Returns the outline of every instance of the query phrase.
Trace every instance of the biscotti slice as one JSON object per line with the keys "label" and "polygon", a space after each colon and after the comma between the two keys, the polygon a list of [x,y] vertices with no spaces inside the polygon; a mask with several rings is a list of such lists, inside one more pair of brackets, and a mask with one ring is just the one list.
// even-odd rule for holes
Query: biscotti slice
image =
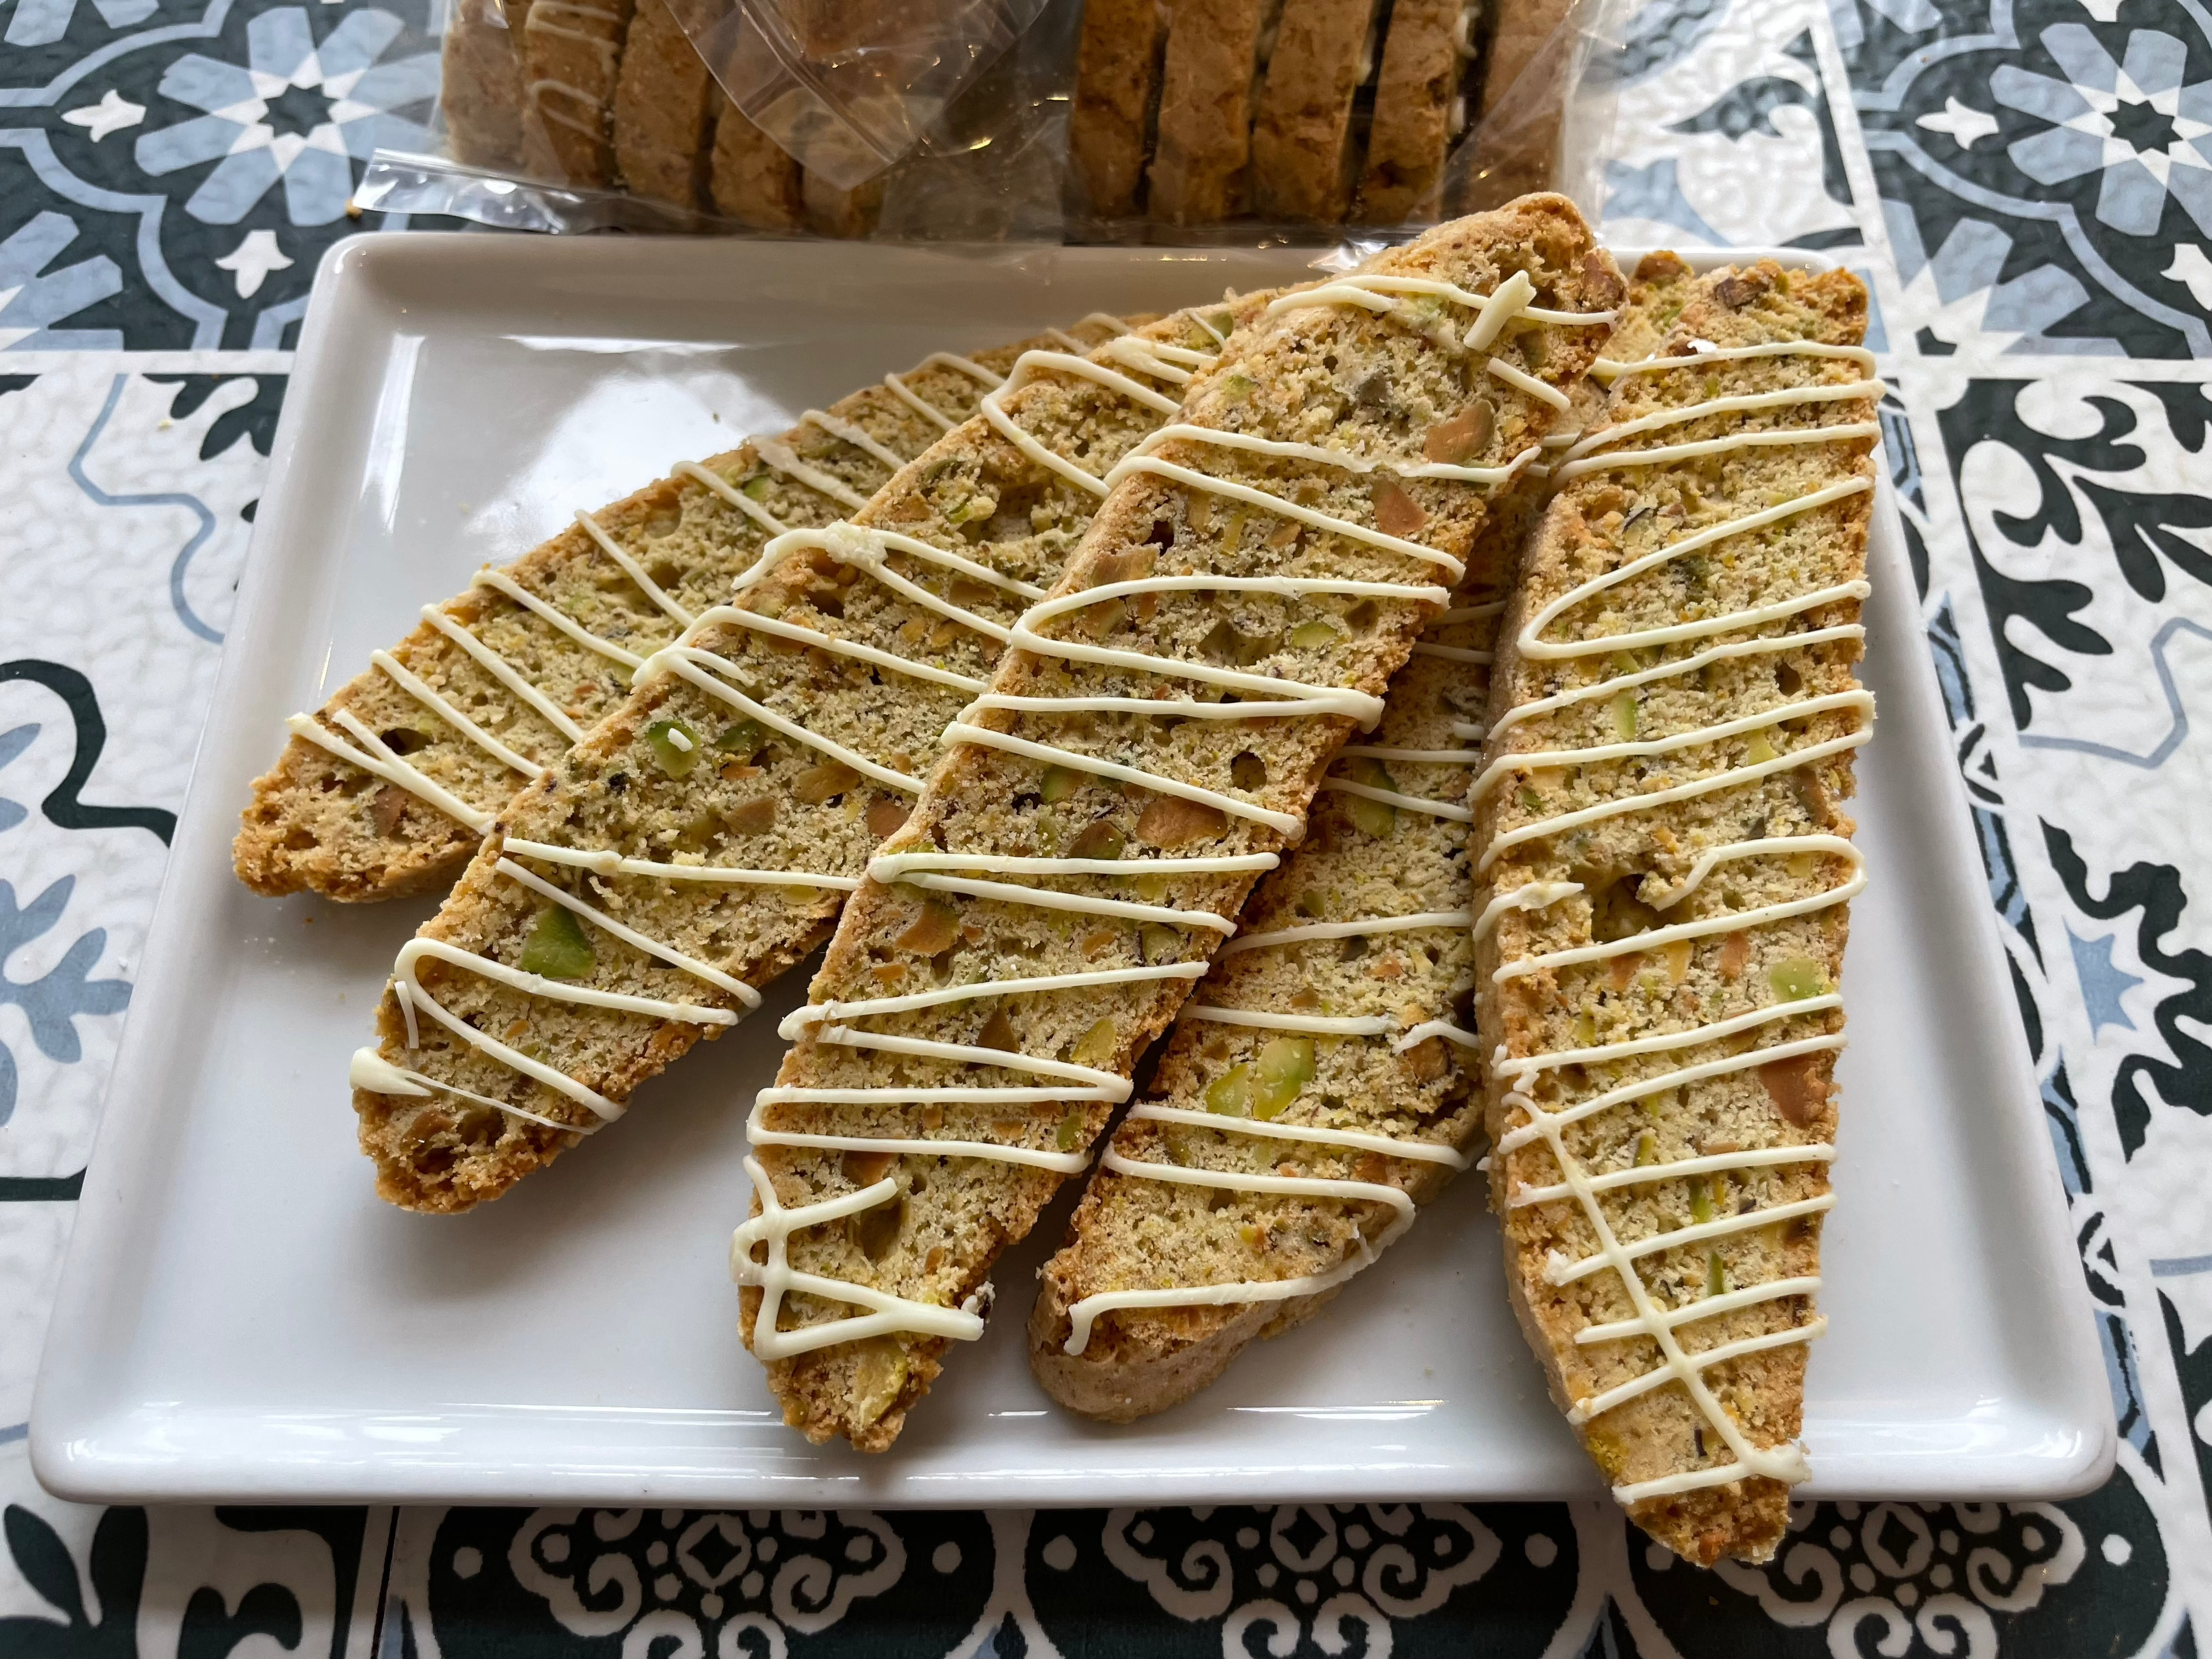
{"label": "biscotti slice", "polygon": [[1155,153],[1148,173],[1149,211],[1156,221],[1181,227],[1213,223],[1243,212],[1248,204],[1248,179],[1255,90],[1280,0],[1176,0],[1164,57]]}
{"label": "biscotti slice", "polygon": [[799,164],[737,107],[717,93],[718,111],[710,167],[710,195],[718,211],[751,228],[773,231],[798,229],[804,211]]}
{"label": "biscotti slice", "polygon": [[1355,95],[1376,68],[1377,0],[1285,0],[1267,64],[1252,136],[1252,191],[1254,208],[1261,216],[1328,223],[1341,222],[1349,210],[1358,161],[1352,118]]}
{"label": "biscotti slice", "polygon": [[630,192],[690,210],[701,207],[711,146],[710,128],[714,89],[705,63],[678,23],[665,0],[637,0],[622,58],[613,110],[613,143],[619,175]]}
{"label": "biscotti slice", "polygon": [[[270,896],[306,890],[343,901],[377,900],[447,887],[476,850],[499,806],[629,694],[629,673],[705,609],[723,600],[774,534],[829,522],[874,493],[903,464],[972,413],[1027,346],[1052,343],[1043,338],[963,357],[944,353],[814,413],[784,435],[676,468],[667,478],[579,520],[513,564],[482,570],[470,590],[424,612],[424,623],[327,701],[315,716],[296,715],[279,764],[257,781],[234,847],[234,869],[246,884]],[[1096,317],[1080,326],[1087,345],[1112,336],[1118,320]]]}
{"label": "biscotti slice", "polygon": [[522,82],[518,47],[519,33],[526,16],[527,0],[510,0],[503,9],[497,0],[462,0],[454,9],[441,41],[440,99],[449,147],[457,159],[472,167],[508,173],[519,167],[523,161]]}
{"label": "biscotti slice", "polygon": [[[1482,1123],[1481,1064],[1473,1026],[1471,811],[1464,805],[1486,732],[1491,646],[1521,544],[1543,507],[1544,482],[1533,462],[1476,542],[1465,580],[1389,687],[1381,727],[1342,749],[1310,815],[1307,839],[1260,886],[1172,1035],[1147,1097],[1120,1125],[1059,1252],[1046,1267],[1029,1325],[1031,1368],[1048,1393],[1071,1410],[1121,1422],[1173,1406],[1211,1382],[1249,1342],[1302,1323],[1398,1237],[1468,1158]],[[1672,254],[1652,254],[1640,265],[1605,350],[1611,362],[1645,356],[1680,309],[1690,273]],[[1289,1157],[1306,1184],[1287,1192],[1251,1187]],[[1194,1188],[1178,1177],[1193,1168],[1237,1184]]]}
{"label": "biscotti slice", "polygon": [[1483,65],[1482,92],[1478,113],[1486,117],[1498,110],[1521,76],[1529,70],[1572,11],[1574,0],[1491,0],[1492,19]]}
{"label": "biscotti slice", "polygon": [[1493,0],[1495,22],[1483,64],[1479,116],[1486,127],[1481,137],[1485,188],[1502,193],[1550,187],[1558,173],[1565,109],[1573,92],[1574,43],[1564,38],[1549,58],[1546,52],[1573,11],[1573,0]]}
{"label": "biscotti slice", "polygon": [[947,1343],[979,1335],[991,1264],[1086,1157],[1144,1051],[1202,975],[1254,882],[1304,830],[1305,809],[1346,732],[1381,715],[1381,691],[1445,599],[1487,517],[1488,495],[1539,453],[1536,443],[1605,337],[1620,283],[1569,202],[1552,196],[1443,228],[1346,276],[1281,298],[1188,391],[1179,419],[1127,459],[1059,590],[1023,619],[1013,651],[955,731],[913,817],[871,864],[803,1008],[784,1027],[800,1038],[751,1119],[755,1214],[733,1243],[746,1336],[794,1427],[880,1450],[936,1374]]}
{"label": "biscotti slice", "polygon": [[759,990],[825,939],[871,850],[905,817],[943,730],[980,691],[1024,605],[1053,582],[1103,494],[1103,472],[1176,410],[1174,390],[1211,356],[1236,307],[1148,324],[1084,356],[1057,348],[1023,353],[1006,384],[844,522],[779,537],[733,605],[708,610],[641,669],[633,695],[506,807],[452,896],[402,954],[377,1015],[379,1047],[356,1055],[355,1103],[381,1196],[408,1208],[452,1212],[495,1195],[620,1113],[635,1086],[759,1003]]}
{"label": "biscotti slice", "polygon": [[1140,210],[1144,173],[1159,100],[1161,66],[1170,13],[1163,0],[1086,0],[1082,18],[1074,91],[1069,117],[1069,151],[1091,214],[1103,217],[1127,216]]}
{"label": "biscotti slice", "polygon": [[1849,273],[1793,274],[1768,263],[1704,278],[1659,356],[1618,373],[1601,427],[1569,450],[1500,634],[1486,769],[1476,785],[1478,1025],[1491,1066],[1492,1196],[1504,1222],[1510,1294],[1565,1410],[1632,1520],[1692,1561],[1769,1557],[1787,1526],[1789,1486],[1805,1474],[1799,1434],[1807,1341],[1822,1328],[1814,1303],[1836,1115],[1832,1068],[1844,1036],[1838,986],[1850,898],[1863,883],[1847,816],[1855,749],[1870,734],[1871,700],[1855,679],[1880,387],[1864,349],[1865,290]]}
{"label": "biscotti slice", "polygon": [[524,137],[526,167],[537,178],[603,189],[618,183],[611,138],[611,113],[622,47],[630,23],[633,0],[532,0],[520,32],[525,104]]}
{"label": "biscotti slice", "polygon": [[1438,212],[1443,166],[1449,146],[1467,125],[1467,103],[1462,89],[1463,70],[1474,51],[1472,33],[1478,14],[1477,0],[1396,0],[1392,9],[1358,191],[1357,217],[1364,223],[1394,224]]}

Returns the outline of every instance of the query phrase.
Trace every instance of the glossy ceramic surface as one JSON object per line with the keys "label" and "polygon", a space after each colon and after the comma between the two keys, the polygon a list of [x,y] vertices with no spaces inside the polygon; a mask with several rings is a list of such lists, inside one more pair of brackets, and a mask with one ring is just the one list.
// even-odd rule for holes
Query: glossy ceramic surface
{"label": "glossy ceramic surface", "polygon": [[[1123,1429],[1084,1424],[1052,1407],[1028,1377],[1021,1333],[1036,1266],[1059,1237],[1066,1200],[999,1270],[999,1317],[881,1458],[809,1445],[781,1426],[737,1331],[726,1237],[748,1206],[741,1122],[781,1056],[775,1018],[804,995],[803,974],[775,988],[761,1013],[640,1092],[629,1119],[483,1211],[450,1220],[410,1217],[378,1203],[355,1145],[344,1074],[396,950],[432,908],[426,901],[357,908],[256,898],[230,878],[227,846],[249,781],[276,750],[284,714],[309,707],[482,562],[514,556],[569,516],[937,349],[970,349],[1099,310],[1161,309],[1301,275],[1301,254],[1066,249],[1006,255],[794,245],[427,236],[355,239],[326,259],[302,343],[241,599],[84,1196],[31,1425],[39,1477],[58,1493],[91,1499],[434,1500],[951,1505],[1595,1494],[1599,1483],[1552,1407],[1501,1295],[1498,1238],[1476,1180],[1462,1181],[1322,1318],[1241,1358],[1221,1383],[1177,1410]],[[1872,551],[1867,678],[1881,704],[1856,806],[1874,879],[1854,908],[1840,1157],[1806,1432],[1819,1496],[1952,1498],[2059,1495],[2096,1484],[2112,1458],[2112,1410],[1893,513],[1884,501]]]}

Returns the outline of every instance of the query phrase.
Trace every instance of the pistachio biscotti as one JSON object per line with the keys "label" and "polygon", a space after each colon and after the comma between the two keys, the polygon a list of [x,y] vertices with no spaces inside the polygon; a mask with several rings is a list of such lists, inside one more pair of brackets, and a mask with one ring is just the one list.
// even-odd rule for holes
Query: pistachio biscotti
{"label": "pistachio biscotti", "polygon": [[746,1336],[794,1427],[872,1450],[889,1446],[952,1342],[980,1334],[992,1265],[1066,1176],[1079,1171],[1143,1052],[1202,975],[1255,878],[1302,835],[1312,797],[1346,732],[1382,714],[1382,690],[1447,598],[1488,516],[1488,496],[1539,453],[1538,442],[1605,337],[1621,283],[1569,202],[1543,196],[1436,230],[1346,276],[1281,298],[1190,388],[1179,418],[1128,457],[1059,588],[1021,621],[1009,657],[957,728],[912,817],[872,861],[791,1032],[800,1038],[751,1120],[754,1213],[732,1243]]}
{"label": "pistachio biscotti", "polygon": [[1215,350],[1241,307],[1226,304],[1145,326],[1084,356],[1063,349],[1024,353],[1006,384],[848,521],[778,538],[735,605],[706,611],[646,663],[632,696],[505,807],[458,888],[402,954],[378,1014],[379,1046],[356,1056],[356,1106],[382,1196],[409,1208],[453,1212],[494,1196],[616,1115],[637,1085],[757,1004],[760,988],[825,938],[871,849],[906,817],[944,726],[981,690],[1020,611],[1055,578],[1104,492],[1099,476],[1176,409],[1176,390]]}
{"label": "pistachio biscotti", "polygon": [[1692,1561],[1770,1556],[1786,1528],[1789,1484],[1803,1477],[1800,1422],[1834,1131],[1833,1064],[1843,1041],[1838,975],[1862,859],[1848,839],[1854,750],[1870,733],[1871,699],[1855,679],[1878,427],[1863,287],[1846,272],[1808,276],[1764,264],[1703,278],[1659,356],[1617,374],[1601,424],[1563,454],[1558,495],[1529,550],[1500,637],[1486,767],[1471,796],[1482,854],[1476,895],[1479,1030],[1489,1055],[1492,1201],[1504,1220],[1510,1295],[1563,1407],[1634,1521]]}
{"label": "pistachio biscotti", "polygon": [[[1026,347],[1050,343],[1042,338],[962,357],[945,353],[808,415],[790,432],[675,469],[668,477],[577,521],[514,563],[484,569],[464,593],[423,611],[423,623],[331,697],[314,716],[294,716],[291,739],[274,769],[257,781],[233,848],[235,872],[248,886],[272,896],[307,890],[342,901],[378,900],[444,888],[458,877],[502,805],[629,696],[629,674],[706,608],[722,601],[775,534],[827,523],[869,497],[902,465],[972,414]],[[1112,335],[1117,321],[1097,317],[1077,327],[1087,346]]]}
{"label": "pistachio biscotti", "polygon": [[[1255,1337],[1276,1335],[1308,1318],[1397,1237],[1469,1158],[1482,1126],[1481,1070],[1471,1018],[1473,848],[1466,797],[1482,757],[1492,638],[1522,538],[1543,508],[1542,468],[1533,462],[1476,543],[1465,580],[1389,687],[1381,726],[1342,749],[1310,814],[1306,840],[1259,887],[1172,1036],[1146,1099],[1123,1120],[1070,1225],[1068,1242],[1045,1267],[1029,1328],[1031,1367],[1048,1393],[1073,1410],[1121,1422],[1173,1406],[1212,1382]],[[1637,270],[1605,351],[1611,361],[1641,359],[1657,345],[1695,279],[1674,255],[1653,254]],[[1567,422],[1602,408],[1603,392],[1588,378],[1574,387]],[[1478,403],[1477,425],[1496,412]]]}

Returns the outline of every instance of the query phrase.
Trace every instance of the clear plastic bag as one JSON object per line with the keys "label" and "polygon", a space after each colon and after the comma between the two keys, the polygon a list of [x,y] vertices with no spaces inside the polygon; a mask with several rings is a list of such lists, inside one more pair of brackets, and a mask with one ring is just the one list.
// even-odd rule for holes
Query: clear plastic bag
{"label": "clear plastic bag", "polygon": [[909,155],[942,121],[957,96],[1018,40],[1043,8],[1043,0],[902,0],[896,7],[873,0],[675,0],[677,18],[732,104],[805,169],[847,191],[868,183]]}
{"label": "clear plastic bag", "polygon": [[[1632,0],[1179,0],[1171,16],[1162,0],[932,0],[896,9],[871,0],[457,0],[444,41],[443,154],[377,153],[358,198],[364,208],[454,215],[508,228],[741,232],[929,240],[1254,245],[1400,239],[1430,223],[1542,187],[1564,191],[1594,215],[1612,138],[1613,82],[1588,69],[1621,27]],[[1225,85],[1235,94],[1206,100],[1192,91]]]}

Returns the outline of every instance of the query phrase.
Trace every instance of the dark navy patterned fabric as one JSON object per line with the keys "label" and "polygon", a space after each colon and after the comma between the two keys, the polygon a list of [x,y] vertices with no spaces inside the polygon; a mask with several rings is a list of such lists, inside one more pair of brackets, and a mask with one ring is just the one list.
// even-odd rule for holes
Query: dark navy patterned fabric
{"label": "dark navy patterned fabric", "polygon": [[316,260],[339,237],[385,222],[348,204],[371,149],[426,143],[443,7],[415,0],[4,0],[0,12],[0,1654],[489,1659],[527,1652],[644,1659],[868,1656],[2194,1656],[2212,1607],[2212,775],[2200,726],[2212,713],[2212,16],[2201,0],[1648,0],[1597,62],[1620,109],[1598,205],[1617,245],[1786,244],[1830,250],[1869,280],[1890,398],[1881,413],[1919,596],[2110,1378],[2120,1466],[2103,1491],[2063,1503],[1801,1505],[1774,1564],[1700,1573],[1645,1542],[1607,1504],[1364,1505],[980,1513],[298,1509],[83,1510],[40,1492],[21,1450],[32,1371],[176,809],[183,796]]}

